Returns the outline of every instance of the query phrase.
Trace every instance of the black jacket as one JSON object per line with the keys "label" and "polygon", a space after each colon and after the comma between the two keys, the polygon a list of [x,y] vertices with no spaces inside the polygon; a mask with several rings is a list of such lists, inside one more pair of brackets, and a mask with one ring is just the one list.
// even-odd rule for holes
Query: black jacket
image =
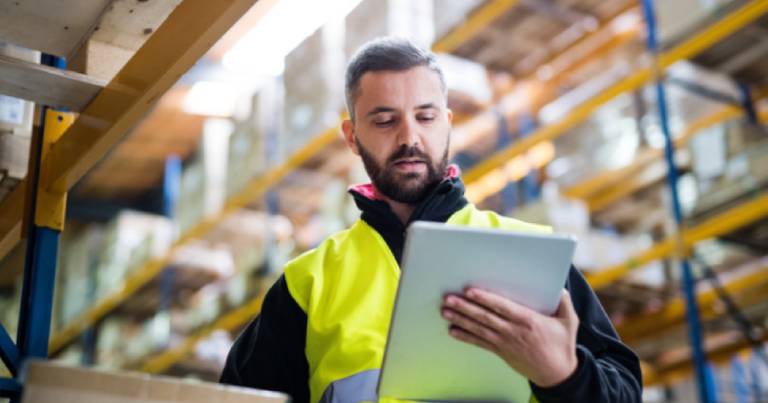
{"label": "black jacket", "polygon": [[[309,402],[309,369],[305,354],[307,316],[293,299],[288,290],[285,277],[280,277],[266,295],[261,314],[250,323],[233,345],[220,379],[221,383],[285,392],[292,396],[294,402]],[[593,291],[578,271],[572,267],[565,287],[569,290],[580,323],[577,336],[578,367],[573,375],[560,384],[549,388],[541,388],[531,383],[532,391],[540,402],[632,403],[641,401],[641,375],[639,361],[635,354],[621,342]],[[401,259],[406,225],[402,224],[385,202],[370,199],[361,192],[351,190],[352,195],[362,212],[361,218],[382,235],[399,263]],[[466,205],[463,185],[457,177],[444,180],[415,210],[410,220],[444,222],[454,213]]]}

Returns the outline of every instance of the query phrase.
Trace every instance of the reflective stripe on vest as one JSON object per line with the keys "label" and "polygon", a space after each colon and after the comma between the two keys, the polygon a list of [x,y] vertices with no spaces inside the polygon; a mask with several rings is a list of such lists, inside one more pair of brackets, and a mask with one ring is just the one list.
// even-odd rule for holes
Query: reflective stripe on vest
{"label": "reflective stripe on vest", "polygon": [[[311,403],[324,402],[336,402],[385,401],[376,397],[376,386],[385,346],[400,273],[399,267],[387,244],[377,231],[359,219],[353,226],[328,238],[316,248],[301,255],[286,265],[285,274],[288,289],[294,299],[307,315],[306,354],[309,366],[310,399]],[[493,212],[477,210],[473,205],[469,204],[448,218],[447,224],[486,228],[497,228],[520,231],[539,232],[552,232],[549,227],[531,224],[501,216]]]}

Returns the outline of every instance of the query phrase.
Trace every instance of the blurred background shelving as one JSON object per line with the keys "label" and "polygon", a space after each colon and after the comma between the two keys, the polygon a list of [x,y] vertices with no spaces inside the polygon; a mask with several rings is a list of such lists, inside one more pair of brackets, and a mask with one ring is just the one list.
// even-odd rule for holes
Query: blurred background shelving
{"label": "blurred background shelving", "polygon": [[[66,226],[61,235],[49,349],[52,358],[72,363],[216,380],[235,336],[259,311],[264,294],[287,261],[358,218],[357,209],[345,189],[367,179],[362,166],[343,144],[338,126],[344,112],[343,80],[345,63],[358,46],[379,35],[401,35],[435,51],[448,80],[450,108],[455,112],[451,159],[462,168],[468,198],[482,207],[530,221],[548,224],[580,240],[574,264],[584,272],[623,338],[642,357],[647,402],[692,402],[696,397],[667,177],[663,135],[654,92],[654,59],[645,46],[646,26],[638,0],[342,0],[323,2],[296,0],[241,1],[209,11],[197,0],[106,0],[40,10],[45,0],[15,11],[12,2],[0,1],[0,46],[0,181],[0,322],[15,336],[27,243],[21,242],[30,144],[43,104],[64,109],[75,119],[41,165],[43,179],[54,189],[66,192]],[[768,363],[762,350],[768,316],[768,5],[768,0],[659,0],[655,3],[661,49],[657,61],[664,71],[683,216],[682,238],[693,264],[705,348],[719,401],[768,397]],[[67,58],[64,69],[40,64],[40,51]],[[39,16],[60,15],[48,32],[29,29]]]}

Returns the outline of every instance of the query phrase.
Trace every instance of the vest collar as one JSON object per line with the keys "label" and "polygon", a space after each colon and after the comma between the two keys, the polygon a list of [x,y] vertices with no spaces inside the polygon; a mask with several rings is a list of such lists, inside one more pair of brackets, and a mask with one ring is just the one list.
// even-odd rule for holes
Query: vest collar
{"label": "vest collar", "polygon": [[446,176],[427,197],[418,204],[408,222],[404,225],[391,209],[387,203],[378,196],[372,184],[355,185],[348,190],[353,197],[356,204],[361,211],[361,218],[379,233],[384,239],[398,262],[400,262],[404,243],[405,230],[410,223],[418,220],[422,221],[445,222],[456,212],[468,204],[464,194],[464,186],[459,176],[459,168],[454,165],[449,165]]}

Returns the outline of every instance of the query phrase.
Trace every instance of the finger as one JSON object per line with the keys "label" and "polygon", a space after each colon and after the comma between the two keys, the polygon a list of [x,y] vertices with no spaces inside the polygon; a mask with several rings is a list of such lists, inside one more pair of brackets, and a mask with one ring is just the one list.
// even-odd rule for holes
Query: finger
{"label": "finger", "polygon": [[476,346],[487,350],[492,352],[496,351],[494,346],[490,343],[484,340],[476,335],[461,328],[456,326],[451,326],[449,329],[449,334],[453,337],[459,340]]}
{"label": "finger", "polygon": [[485,307],[472,302],[457,295],[452,295],[445,298],[445,303],[447,307],[498,332],[504,331],[508,326],[507,322],[494,312]]}
{"label": "finger", "polygon": [[529,323],[538,313],[524,306],[492,292],[478,288],[472,287],[466,290],[464,295],[471,301],[488,308],[504,319],[521,324]]}
{"label": "finger", "polygon": [[559,319],[571,322],[578,320],[578,316],[575,311],[572,300],[570,294],[567,290],[563,289],[558,307],[556,311],[555,316]]}
{"label": "finger", "polygon": [[442,309],[442,316],[452,324],[472,333],[476,336],[491,344],[496,344],[499,340],[499,334],[492,329],[454,310],[445,308],[446,309]]}

